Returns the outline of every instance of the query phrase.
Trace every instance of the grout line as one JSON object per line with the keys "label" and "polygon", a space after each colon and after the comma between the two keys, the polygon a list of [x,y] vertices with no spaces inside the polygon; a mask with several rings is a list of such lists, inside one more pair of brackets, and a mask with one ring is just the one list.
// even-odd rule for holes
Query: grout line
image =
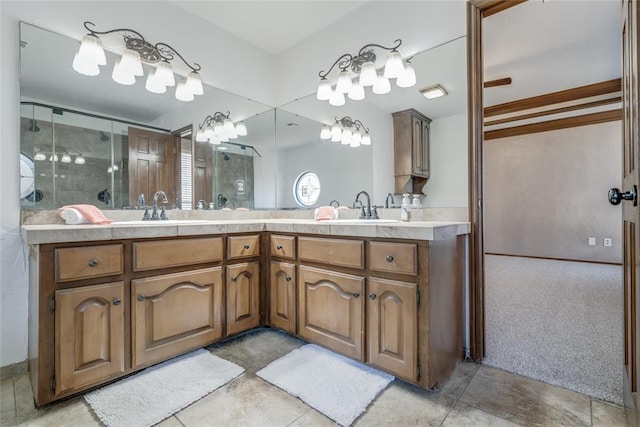
{"label": "grout line", "polygon": [[593,427],[593,398],[590,397],[589,399],[590,401],[590,417],[591,427]]}
{"label": "grout line", "polygon": [[179,414],[177,413],[176,413],[172,416],[175,417],[178,422],[184,427],[186,427],[186,425],[179,419],[177,415]]}
{"label": "grout line", "polygon": [[[453,403],[448,409],[444,417],[439,425],[440,427],[443,424],[449,415],[452,409],[455,407],[463,393],[465,392],[469,385],[473,380],[475,376],[480,368],[480,366],[478,366],[474,373],[469,380],[463,389],[456,397]],[[474,363],[476,362],[472,362],[470,363]]]}
{"label": "grout line", "polygon": [[[286,425],[287,427],[290,426],[300,419],[305,415],[311,411],[312,409],[310,406],[309,409]],[[300,401],[307,406],[305,402]]]}

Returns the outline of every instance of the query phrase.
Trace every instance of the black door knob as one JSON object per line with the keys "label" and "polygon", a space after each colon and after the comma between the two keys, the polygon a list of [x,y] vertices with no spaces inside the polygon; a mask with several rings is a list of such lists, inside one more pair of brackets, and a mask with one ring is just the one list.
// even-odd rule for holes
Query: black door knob
{"label": "black door knob", "polygon": [[633,201],[633,205],[637,207],[637,186],[633,184],[632,191],[622,192],[617,188],[613,188],[609,190],[608,194],[608,198],[609,202],[613,205],[618,205],[623,200]]}

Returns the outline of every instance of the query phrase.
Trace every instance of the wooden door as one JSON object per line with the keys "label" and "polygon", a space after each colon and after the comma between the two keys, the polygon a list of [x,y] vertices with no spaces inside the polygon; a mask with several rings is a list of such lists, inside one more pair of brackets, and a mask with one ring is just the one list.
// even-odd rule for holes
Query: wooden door
{"label": "wooden door", "polygon": [[64,391],[79,388],[104,381],[114,376],[123,374],[125,369],[124,357],[124,287],[123,281],[55,291],[56,306],[55,313],[55,366],[56,378],[55,393],[59,394]]}
{"label": "wooden door", "polygon": [[298,333],[301,337],[317,343],[352,358],[364,361],[364,304],[365,278],[348,274],[301,266],[299,272],[298,295]]}
{"label": "wooden door", "polygon": [[296,285],[295,274],[295,265],[289,263],[272,261],[270,265],[270,325],[290,333],[295,334],[295,313],[296,309],[295,304],[296,301],[295,296]]}
{"label": "wooden door", "polygon": [[211,343],[222,338],[222,280],[221,267],[210,268],[132,280],[131,285],[132,292],[131,297],[132,364],[134,368],[149,364]]}
{"label": "wooden door", "polygon": [[128,131],[129,147],[129,203],[134,206],[137,202],[137,198],[140,193],[144,194],[149,205],[155,192],[161,190],[166,193],[169,205],[176,202],[175,197],[177,185],[175,174],[175,158],[174,135],[161,133],[129,127]]}
{"label": "wooden door", "polygon": [[227,335],[231,335],[251,329],[260,325],[260,294],[259,261],[232,265],[226,267],[227,312]]}
{"label": "wooden door", "polygon": [[208,141],[200,142],[195,140],[194,145],[193,170],[193,206],[199,200],[204,200],[209,202],[214,201],[213,188],[213,151],[212,146]]}
{"label": "wooden door", "polygon": [[[640,419],[639,414],[638,389],[640,360],[637,347],[639,339],[637,326],[640,306],[637,288],[639,279],[638,257],[640,253],[640,210],[637,204],[637,189],[640,170],[638,163],[640,151],[638,141],[639,134],[638,117],[639,112],[638,73],[638,2],[623,0],[623,22],[622,47],[623,61],[622,90],[623,94],[623,177],[622,183],[623,198],[633,200],[622,201],[623,236],[624,300],[624,402],[629,425],[637,426]],[[620,203],[621,200],[612,200],[611,190],[609,196],[610,201]],[[633,196],[636,192],[635,201]]]}
{"label": "wooden door", "polygon": [[422,120],[415,116],[411,116],[412,132],[412,174],[422,175],[423,171],[423,167],[422,163],[423,159],[422,134],[423,130],[422,124]]}
{"label": "wooden door", "polygon": [[369,283],[368,308],[368,333],[369,363],[373,364],[409,381],[417,381],[417,315],[416,284],[412,283],[374,278],[370,278]]}

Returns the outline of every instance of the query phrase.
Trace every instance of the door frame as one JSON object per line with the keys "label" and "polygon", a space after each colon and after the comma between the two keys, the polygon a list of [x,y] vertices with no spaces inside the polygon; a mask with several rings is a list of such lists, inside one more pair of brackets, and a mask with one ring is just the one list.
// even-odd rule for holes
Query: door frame
{"label": "door frame", "polygon": [[484,114],[483,107],[483,75],[482,22],[484,18],[521,4],[527,0],[468,0],[467,5],[467,45],[468,127],[469,137],[468,144],[469,184],[468,215],[471,226],[469,241],[469,327],[470,359],[479,362],[485,357],[484,282],[483,205],[483,156],[482,158],[484,140],[483,133]]}

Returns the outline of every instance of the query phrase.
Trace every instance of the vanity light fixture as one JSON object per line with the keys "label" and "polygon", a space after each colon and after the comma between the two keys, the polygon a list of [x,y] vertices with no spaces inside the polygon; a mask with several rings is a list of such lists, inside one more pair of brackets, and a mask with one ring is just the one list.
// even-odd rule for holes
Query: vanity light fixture
{"label": "vanity light fixture", "polygon": [[[128,28],[121,28],[104,31],[96,31],[92,22],[86,21],[83,26],[90,32],[83,37],[80,47],[73,60],[73,69],[80,73],[89,76],[97,76],[100,72],[100,66],[106,65],[106,56],[99,36],[118,32],[123,33],[125,48],[120,58],[116,60],[112,73],[112,79],[118,83],[125,85],[132,85],[136,82],[136,78],[144,75],[143,62],[155,67],[147,76],[145,87],[148,91],[160,94],[166,92],[166,88],[176,86],[175,97],[181,101],[192,101],[196,95],[203,95],[203,86],[199,73],[201,66],[196,63],[191,64],[171,46],[163,42],[152,44],[136,31]],[[177,82],[170,63],[177,57],[191,70],[185,80]]]}
{"label": "vanity light fixture", "polygon": [[447,92],[443,87],[438,84],[431,86],[420,90],[424,97],[428,99],[432,99],[444,96],[448,95],[447,94]]}
{"label": "vanity light fixture", "polygon": [[52,162],[56,162],[59,160],[63,163],[69,164],[73,162],[78,165],[82,165],[85,164],[85,159],[79,151],[74,161],[68,151],[75,151],[73,150],[69,150],[61,152],[60,156],[54,152],[49,153],[41,151],[36,148],[34,160],[39,161],[43,161],[48,160]]}
{"label": "vanity light fixture", "polygon": [[[332,106],[340,106],[345,104],[345,93],[351,100],[361,100],[365,98],[364,87],[371,86],[374,94],[387,94],[391,89],[389,79],[396,78],[396,86],[405,88],[415,85],[416,78],[414,69],[410,62],[410,58],[404,61],[397,49],[402,43],[402,39],[396,39],[393,47],[387,47],[377,44],[368,44],[362,47],[355,56],[347,52],[339,57],[328,70],[319,72],[320,79],[316,95],[318,100],[327,100]],[[383,71],[379,72],[375,68],[376,56],[374,48],[390,51]],[[327,77],[336,66],[340,69],[336,85],[334,90]]]}
{"label": "vanity light fixture", "polygon": [[364,126],[360,120],[353,120],[350,116],[346,116],[340,119],[335,118],[335,122],[332,126],[324,125],[321,130],[320,138],[324,140],[330,140],[333,142],[340,142],[344,145],[348,145],[355,148],[361,145],[371,145],[371,138],[369,134],[369,129]]}
{"label": "vanity light fixture", "polygon": [[230,139],[235,139],[239,136],[247,136],[247,129],[245,124],[241,121],[235,124],[233,122],[230,118],[230,112],[225,113],[217,112],[212,115],[208,115],[200,125],[196,133],[196,141],[202,142],[207,141],[212,144],[219,144],[222,142],[229,142]]}

